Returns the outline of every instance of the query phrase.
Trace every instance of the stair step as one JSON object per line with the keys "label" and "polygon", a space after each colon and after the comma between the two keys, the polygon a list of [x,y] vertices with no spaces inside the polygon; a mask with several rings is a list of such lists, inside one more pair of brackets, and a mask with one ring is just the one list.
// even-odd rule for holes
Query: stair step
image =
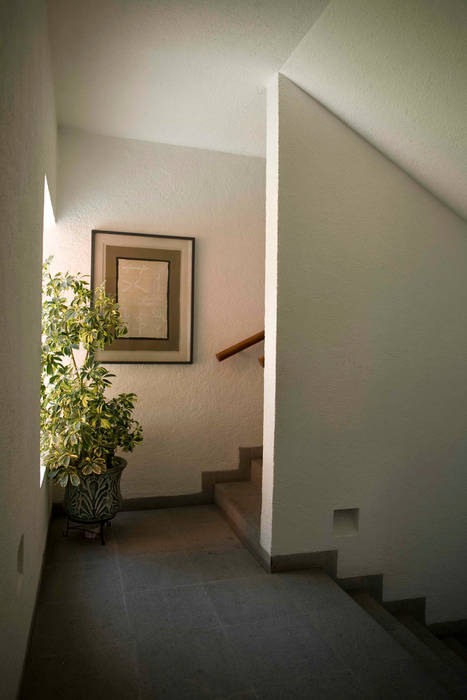
{"label": "stair step", "polygon": [[[351,593],[352,598],[376,621],[407,651],[417,660],[424,669],[455,697],[464,698],[467,693],[467,675],[464,668],[458,668],[457,659],[453,662],[451,658],[446,652],[451,652],[446,646],[441,655],[439,652],[439,648],[435,651],[432,645],[427,645],[425,635],[423,640],[412,630],[416,627],[411,623],[411,628],[391,614],[365,592]],[[425,627],[416,621],[420,627]],[[410,616],[399,616],[406,618]]]}
{"label": "stair step", "polygon": [[403,624],[427,646],[442,659],[454,666],[462,673],[467,673],[467,666],[443,641],[438,638],[424,625],[420,623],[417,619],[410,615],[404,614],[396,614],[397,619]]}
{"label": "stair step", "polygon": [[250,479],[253,484],[259,488],[263,487],[262,486],[262,481],[263,461],[261,458],[251,459],[251,475]]}
{"label": "stair step", "polygon": [[447,646],[460,658],[464,660],[465,664],[467,664],[467,648],[455,637],[443,637],[442,640],[446,646]]}
{"label": "stair step", "polygon": [[219,483],[215,485],[214,496],[216,504],[220,507],[236,532],[245,544],[255,553],[261,556],[260,541],[261,499],[261,490],[251,482],[235,482]]}

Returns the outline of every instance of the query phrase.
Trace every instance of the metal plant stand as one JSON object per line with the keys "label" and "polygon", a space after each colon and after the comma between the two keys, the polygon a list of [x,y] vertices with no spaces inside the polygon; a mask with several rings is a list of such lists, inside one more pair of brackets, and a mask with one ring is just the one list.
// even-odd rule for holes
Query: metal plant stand
{"label": "metal plant stand", "polygon": [[[85,521],[74,519],[67,515],[66,528],[62,535],[67,538],[70,530],[77,530],[82,532],[86,532],[96,534],[95,530],[91,530],[88,526],[95,525],[99,525],[99,529],[101,545],[105,545],[104,528],[106,524],[109,528],[111,525],[111,519],[98,520],[94,521]],[[70,522],[78,524],[75,525],[70,525]]]}

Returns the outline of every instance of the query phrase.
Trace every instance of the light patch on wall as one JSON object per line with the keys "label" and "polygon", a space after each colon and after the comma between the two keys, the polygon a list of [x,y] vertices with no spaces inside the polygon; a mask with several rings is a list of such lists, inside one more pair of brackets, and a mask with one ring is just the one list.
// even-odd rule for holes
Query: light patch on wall
{"label": "light patch on wall", "polygon": [[47,177],[45,174],[44,179],[43,214],[43,260],[55,254],[57,246],[57,237],[58,233],[56,225],[56,221],[48,184]]}
{"label": "light patch on wall", "polygon": [[[56,222],[48,184],[47,177],[45,174],[44,179],[43,214],[43,259],[45,259],[53,253],[55,229]],[[44,483],[44,479],[46,470],[45,466],[41,462],[40,467],[40,487]]]}
{"label": "light patch on wall", "polygon": [[50,233],[56,222],[52,203],[46,174],[44,177],[44,188],[43,211],[43,238],[44,244],[48,242],[48,236]]}

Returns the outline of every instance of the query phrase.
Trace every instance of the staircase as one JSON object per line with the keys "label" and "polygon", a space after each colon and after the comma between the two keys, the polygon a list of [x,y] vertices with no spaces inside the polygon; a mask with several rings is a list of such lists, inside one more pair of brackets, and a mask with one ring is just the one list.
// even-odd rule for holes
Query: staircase
{"label": "staircase", "polygon": [[391,614],[366,592],[357,592],[350,594],[357,604],[381,626],[418,664],[438,685],[448,692],[448,697],[459,698],[467,698],[467,672],[466,649],[458,640],[454,640],[453,649],[430,632],[428,628],[413,616],[406,614]]}
{"label": "staircase", "polygon": [[[407,677],[400,689],[400,697],[449,698],[467,698],[467,650],[459,638],[447,637],[444,641],[437,637],[418,619],[408,614],[396,613],[392,614],[366,591],[356,590],[348,594],[358,605],[386,635],[388,648],[397,644],[402,654],[406,653],[411,662],[406,668]],[[262,459],[251,459],[249,480],[215,484],[215,502],[223,512],[235,531],[249,549],[264,561],[264,554],[260,545],[261,495],[262,482]],[[339,634],[351,640],[358,637],[360,631],[365,629],[364,619],[350,613],[349,617],[342,615],[339,620]],[[329,589],[336,587],[331,578],[323,574],[329,582]],[[420,696],[421,689],[423,685],[424,690]],[[410,688],[410,695],[406,694]],[[341,595],[347,595],[342,591]]]}
{"label": "staircase", "polygon": [[224,513],[235,531],[248,548],[255,554],[261,556],[260,537],[262,470],[262,458],[251,459],[250,466],[250,480],[221,483],[215,484],[214,495],[215,502]]}

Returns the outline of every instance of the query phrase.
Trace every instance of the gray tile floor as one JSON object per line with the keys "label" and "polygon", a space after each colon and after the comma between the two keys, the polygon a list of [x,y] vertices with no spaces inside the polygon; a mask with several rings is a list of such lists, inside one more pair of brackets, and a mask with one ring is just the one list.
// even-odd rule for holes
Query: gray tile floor
{"label": "gray tile floor", "polygon": [[21,695],[22,700],[92,700],[207,699],[306,700],[440,698],[449,697],[418,666],[413,659],[324,574],[317,571],[268,575],[240,543],[215,506],[120,513],[107,532],[107,546],[73,532],[68,539],[62,538],[63,519],[52,522],[40,595]]}

